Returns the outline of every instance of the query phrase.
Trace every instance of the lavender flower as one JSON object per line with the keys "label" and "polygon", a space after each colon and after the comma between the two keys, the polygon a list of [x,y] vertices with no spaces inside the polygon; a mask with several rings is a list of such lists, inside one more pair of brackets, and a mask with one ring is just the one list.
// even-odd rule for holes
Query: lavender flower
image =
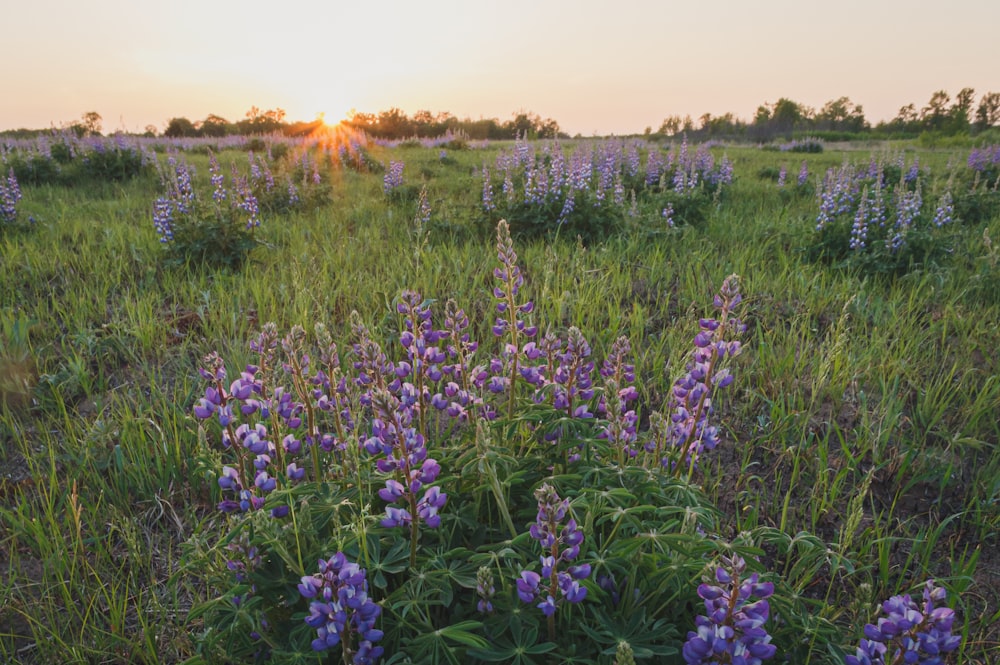
{"label": "lavender flower", "polygon": [[787,175],[787,167],[783,164],[780,168],[777,183],[777,187],[781,188],[784,187]]}
{"label": "lavender flower", "polygon": [[343,553],[338,552],[328,560],[320,560],[318,574],[302,577],[298,587],[300,595],[310,600],[309,613],[304,622],[317,630],[317,638],[312,641],[312,650],[320,652],[340,645],[344,664],[366,665],[376,662],[385,650],[373,644],[383,638],[383,632],[374,627],[381,613],[381,607],[369,598],[366,571],[347,559]]}
{"label": "lavender flower", "polygon": [[387,196],[403,185],[403,176],[404,162],[391,160],[388,168],[383,178],[383,191]]}
{"label": "lavender flower", "polygon": [[0,223],[12,224],[16,221],[18,212],[17,205],[22,198],[22,194],[17,180],[14,173],[13,168],[11,168],[6,179],[0,178]]}
{"label": "lavender flower", "polygon": [[769,603],[765,600],[773,594],[773,583],[760,581],[756,572],[742,579],[746,565],[742,557],[722,557],[722,565],[716,568],[714,579],[699,586],[698,594],[704,601],[706,614],[697,616],[695,620],[696,630],[689,632],[682,650],[683,658],[688,665],[739,663],[746,665],[757,665],[775,655],[777,649],[770,642],[771,638],[764,627],[769,615]]}
{"label": "lavender flower", "polygon": [[628,338],[623,336],[615,341],[600,371],[604,381],[605,389],[598,411],[606,415],[607,426],[597,436],[606,440],[624,455],[619,460],[624,461],[623,457],[635,457],[638,451],[634,448],[637,438],[636,428],[638,423],[638,417],[634,409],[629,409],[629,404],[638,399],[638,393],[633,385],[635,380],[634,366],[625,361],[631,350]]}
{"label": "lavender flower", "polygon": [[877,624],[867,624],[864,628],[864,635],[854,655],[846,655],[845,660],[846,665],[890,665],[907,664],[940,665],[944,662],[942,655],[956,650],[961,644],[961,635],[951,635],[955,615],[954,610],[944,606],[934,606],[947,600],[945,588],[934,586],[933,580],[928,580],[924,586],[922,607],[908,595],[893,596],[882,604],[882,609],[886,616],[878,619]]}
{"label": "lavender flower", "polygon": [[160,237],[160,243],[167,243],[173,239],[173,214],[174,206],[172,200],[164,197],[159,197],[154,201],[153,210],[153,221],[154,227]]}
{"label": "lavender flower", "polygon": [[590,564],[568,565],[578,557],[584,537],[575,520],[571,518],[563,524],[569,513],[569,502],[559,497],[555,489],[546,483],[534,492],[538,503],[537,521],[529,526],[529,532],[532,538],[541,544],[544,553],[540,556],[541,574],[528,570],[522,572],[516,583],[518,597],[525,603],[534,603],[549,620],[550,638],[554,632],[553,616],[562,602],[579,603],[587,596],[587,588],[579,583],[590,575],[591,569]]}
{"label": "lavender flower", "polygon": [[520,268],[517,264],[517,256],[506,220],[501,220],[497,227],[497,250],[500,266],[494,269],[494,276],[502,285],[494,288],[493,296],[498,300],[496,307],[498,314],[492,332],[498,337],[507,336],[509,340],[501,354],[502,364],[496,369],[502,369],[505,364],[510,372],[504,376],[497,376],[499,386],[508,391],[510,396],[508,416],[512,415],[514,400],[514,382],[518,373],[521,337],[530,338],[536,334],[537,328],[533,326],[527,326],[521,316],[530,313],[534,307],[532,301],[520,302],[519,293],[524,281]]}
{"label": "lavender flower", "polygon": [[954,215],[954,207],[951,192],[946,191],[941,198],[936,209],[933,223],[935,227],[940,228],[952,222]]}
{"label": "lavender flower", "polygon": [[736,274],[727,277],[714,300],[714,306],[719,312],[719,319],[704,318],[699,320],[700,330],[694,340],[695,348],[685,374],[675,381],[669,400],[671,413],[669,425],[663,430],[657,429],[664,438],[656,437],[654,449],[664,467],[673,465],[674,472],[679,474],[684,468],[692,472],[702,451],[713,449],[718,443],[719,429],[710,423],[709,418],[712,413],[712,397],[716,389],[726,388],[734,379],[727,369],[719,369],[718,364],[727,356],[732,357],[739,354],[742,346],[738,340],[725,340],[727,334],[739,334],[745,326],[733,315],[742,299]]}
{"label": "lavender flower", "polygon": [[808,181],[809,173],[807,161],[803,160],[799,172],[797,179],[798,186],[802,187],[806,185]]}

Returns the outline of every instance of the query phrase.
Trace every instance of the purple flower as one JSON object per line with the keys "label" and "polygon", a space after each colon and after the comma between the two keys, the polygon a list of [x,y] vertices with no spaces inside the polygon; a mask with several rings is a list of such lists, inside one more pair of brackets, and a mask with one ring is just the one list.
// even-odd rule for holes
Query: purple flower
{"label": "purple flower", "polygon": [[766,599],[774,593],[773,584],[760,581],[756,572],[744,578],[745,562],[740,556],[722,557],[722,565],[716,568],[713,583],[707,582],[699,586],[698,595],[703,599],[706,613],[695,618],[696,629],[688,633],[682,652],[685,662],[691,665],[734,663],[757,665],[775,655],[776,649],[770,642],[771,638],[764,627],[769,615],[769,606]]}
{"label": "purple flower", "polygon": [[897,663],[920,663],[926,665],[940,665],[943,661],[941,655],[957,650],[961,644],[961,635],[951,635],[955,616],[954,611],[948,607],[936,605],[946,600],[945,588],[934,586],[933,580],[927,580],[923,593],[923,602],[920,606],[909,594],[891,597],[882,604],[882,610],[886,616],[879,618],[876,624],[867,624],[864,628],[865,638],[861,639],[854,655],[846,655],[845,660],[846,665],[893,665]]}
{"label": "purple flower", "polygon": [[579,603],[587,596],[587,589],[579,583],[590,575],[591,569],[590,564],[578,564],[561,569],[562,565],[574,560],[578,556],[584,537],[572,518],[564,526],[562,522],[568,514],[569,502],[560,498],[553,487],[544,483],[535,493],[538,504],[538,515],[535,523],[529,525],[530,536],[541,544],[544,553],[540,556],[541,574],[525,569],[516,583],[518,596],[525,604],[540,600],[536,605],[546,617],[551,617],[562,602]]}
{"label": "purple flower", "polygon": [[383,654],[384,648],[373,645],[383,637],[383,632],[374,627],[381,613],[381,607],[369,598],[366,571],[347,559],[340,551],[327,560],[319,560],[319,573],[302,578],[298,588],[301,596],[310,600],[309,615],[303,620],[318,632],[312,643],[313,650],[318,652],[340,646],[345,660],[359,665],[373,663]]}

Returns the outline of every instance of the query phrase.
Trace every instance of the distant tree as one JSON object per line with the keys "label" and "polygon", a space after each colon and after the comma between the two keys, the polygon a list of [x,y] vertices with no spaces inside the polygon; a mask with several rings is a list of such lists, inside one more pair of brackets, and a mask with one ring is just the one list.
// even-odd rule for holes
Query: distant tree
{"label": "distant tree", "polygon": [[664,119],[656,133],[665,136],[674,136],[680,132],[682,124],[682,118],[678,115],[671,115]]}
{"label": "distant tree", "polygon": [[392,139],[401,139],[414,135],[414,126],[405,112],[398,108],[393,107],[380,112],[377,119],[377,129],[375,133],[379,136]]}
{"label": "distant tree", "polygon": [[198,136],[199,133],[193,122],[184,117],[176,117],[169,120],[163,134],[166,137],[170,138],[193,137]]}
{"label": "distant tree", "polygon": [[907,127],[914,125],[918,122],[919,118],[914,104],[911,103],[900,108],[893,122],[898,125]]}
{"label": "distant tree", "polygon": [[83,114],[81,118],[81,123],[87,135],[100,135],[102,128],[102,118],[100,114],[95,111],[91,111]]}
{"label": "distant tree", "polygon": [[827,102],[815,115],[816,128],[830,130],[860,132],[867,126],[862,107],[851,102],[849,98],[845,96]]}
{"label": "distant tree", "polygon": [[797,103],[787,98],[780,98],[775,104],[771,116],[771,120],[779,132],[785,132],[790,133],[804,116],[804,108]]}
{"label": "distant tree", "polygon": [[983,130],[991,127],[1000,124],[1000,93],[992,92],[988,92],[983,95],[977,108],[976,113],[976,125],[978,129]]}
{"label": "distant tree", "polygon": [[244,134],[262,134],[274,132],[281,130],[285,116],[285,111],[279,108],[262,111],[256,106],[252,106],[245,114],[245,119],[235,124],[239,133]]}
{"label": "distant tree", "polygon": [[150,138],[155,137],[157,133],[157,129],[155,125],[149,124],[145,126],[143,136]]}
{"label": "distant tree", "polygon": [[920,120],[925,129],[936,130],[944,130],[949,118],[948,107],[950,100],[950,95],[944,90],[939,90],[932,95],[927,105],[921,111],[920,116]]}
{"label": "distant tree", "polygon": [[226,136],[228,132],[229,121],[218,115],[210,114],[199,124],[198,129],[203,136],[219,138]]}
{"label": "distant tree", "polygon": [[951,124],[956,131],[967,131],[970,125],[970,118],[973,107],[975,95],[974,89],[969,87],[964,87],[956,96],[955,101],[950,110],[951,120]]}

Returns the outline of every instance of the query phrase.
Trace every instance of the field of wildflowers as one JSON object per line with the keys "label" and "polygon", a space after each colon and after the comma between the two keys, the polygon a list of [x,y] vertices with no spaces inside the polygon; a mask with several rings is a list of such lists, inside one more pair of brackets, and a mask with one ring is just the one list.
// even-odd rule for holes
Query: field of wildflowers
{"label": "field of wildflowers", "polygon": [[1000,655],[1000,452],[1000,281],[993,238],[1000,237],[997,148],[923,153],[903,144],[847,150],[828,145],[779,150],[626,140],[371,143],[359,133],[321,137],[188,140],[50,137],[0,146],[0,550],[0,658],[11,662],[288,663],[993,663]]}

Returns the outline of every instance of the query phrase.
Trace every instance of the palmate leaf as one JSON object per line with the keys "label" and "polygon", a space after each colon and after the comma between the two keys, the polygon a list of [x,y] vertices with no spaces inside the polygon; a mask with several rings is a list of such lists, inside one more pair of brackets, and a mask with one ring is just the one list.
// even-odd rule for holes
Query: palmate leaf
{"label": "palmate leaf", "polygon": [[632,648],[636,659],[645,659],[676,654],[679,650],[668,642],[679,642],[679,632],[675,626],[664,619],[652,621],[647,618],[645,609],[640,609],[629,614],[626,621],[620,611],[610,616],[603,616],[597,622],[581,622],[580,627],[592,640],[602,647],[601,655],[614,655],[620,641],[627,641]]}

